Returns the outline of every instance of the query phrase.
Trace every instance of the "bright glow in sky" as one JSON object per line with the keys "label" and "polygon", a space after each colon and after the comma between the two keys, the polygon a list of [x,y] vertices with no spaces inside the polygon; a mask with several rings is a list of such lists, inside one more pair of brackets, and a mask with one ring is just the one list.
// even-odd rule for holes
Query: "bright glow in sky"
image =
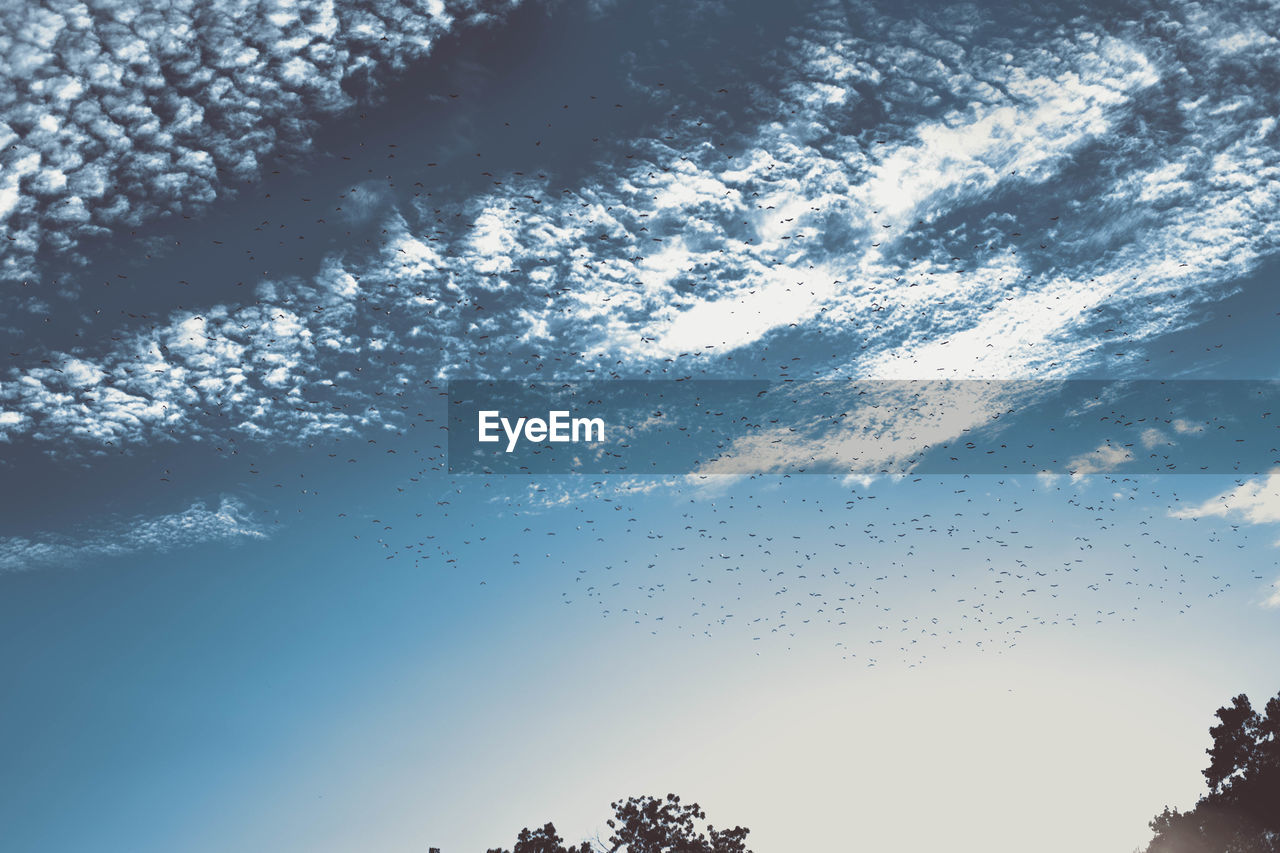
{"label": "bright glow in sky", "polygon": [[[747,825],[755,853],[801,850],[1125,852],[1145,847],[1155,813],[1196,803],[1214,710],[1238,694],[1274,696],[1280,633],[1280,456],[1276,452],[1280,32],[1263,9],[1181,2],[950,6],[809,2],[304,2],[262,5],[61,1],[0,11],[0,483],[0,822],[15,850],[482,851],[551,820],[569,841],[604,835],[611,800],[670,791],[703,805],[714,825]],[[450,475],[448,380],[574,381],[760,379],[786,390],[731,420],[697,474]],[[800,473],[855,456],[888,463],[953,453],[993,436],[1012,455],[1052,454],[1055,465],[998,474]],[[915,397],[822,410],[831,380],[1031,380],[1025,385],[956,384],[941,407]],[[1051,384],[1072,378],[1178,380],[1150,406],[1129,387],[1070,402]],[[635,443],[681,417],[719,419],[709,391],[699,412],[636,411]]]}

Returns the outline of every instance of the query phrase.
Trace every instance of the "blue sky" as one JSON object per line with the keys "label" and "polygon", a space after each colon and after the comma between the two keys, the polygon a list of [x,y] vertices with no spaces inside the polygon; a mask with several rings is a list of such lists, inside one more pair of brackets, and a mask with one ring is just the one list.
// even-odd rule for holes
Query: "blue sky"
{"label": "blue sky", "polygon": [[[1280,625],[1280,479],[1274,459],[1277,293],[1277,15],[1267,4],[1162,3],[995,5],[808,3],[379,3],[175,4],[162,15],[126,2],[30,4],[1,10],[0,297],[0,684],[0,821],[24,850],[484,850],[551,819],[571,841],[601,833],[611,799],[672,790],[703,804],[714,822],[749,825],[756,853],[804,847],[1021,850],[1056,825],[1055,850],[1135,849],[1162,806],[1194,804],[1213,710],[1239,692],[1272,696]],[[983,380],[929,388],[945,418],[894,399],[837,423],[782,405],[792,422],[733,438],[701,476],[620,474],[449,475],[449,380],[584,382],[754,379],[819,397],[834,381]],[[800,474],[860,453],[874,469],[977,434],[1030,441],[1053,428],[1063,464],[1013,473]],[[1095,409],[1052,394],[1084,380],[1178,380],[1172,403],[1118,392]],[[1175,453],[1192,465],[1161,476],[1142,469],[1141,451]]]}

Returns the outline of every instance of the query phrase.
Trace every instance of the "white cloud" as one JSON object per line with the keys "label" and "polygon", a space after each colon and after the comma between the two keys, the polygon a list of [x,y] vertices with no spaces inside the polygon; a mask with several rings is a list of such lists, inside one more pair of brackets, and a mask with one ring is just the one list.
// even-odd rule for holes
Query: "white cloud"
{"label": "white cloud", "polygon": [[1168,446],[1174,443],[1171,439],[1159,430],[1152,427],[1143,430],[1139,438],[1144,448],[1150,449],[1159,446]]}
{"label": "white cloud", "polygon": [[[800,384],[788,387],[788,397],[796,400],[786,426],[757,430],[735,441],[712,462],[699,470],[706,474],[740,474],[810,470],[835,470],[864,476],[884,473],[905,474],[926,449],[950,446],[971,429],[990,424],[996,416],[1043,390],[1029,384],[972,381],[960,382],[903,382],[878,383],[859,387],[862,391],[827,398],[817,387]],[[800,401],[813,400],[812,406]]]}
{"label": "white cloud", "polygon": [[251,518],[245,504],[233,498],[224,497],[214,509],[198,501],[183,511],[150,518],[136,518],[107,529],[92,530],[73,537],[57,535],[0,538],[0,572],[22,571],[51,566],[69,566],[95,559],[153,551],[162,552],[208,542],[266,538],[266,531]]}
{"label": "white cloud", "polygon": [[[1169,512],[1171,518],[1194,519],[1215,517],[1240,520],[1252,524],[1280,524],[1280,468],[1276,468],[1266,475],[1247,480],[1197,505]],[[1280,608],[1280,579],[1272,583],[1269,591],[1261,603],[1265,608]],[[1280,539],[1274,545],[1280,548]]]}
{"label": "white cloud", "polygon": [[113,350],[96,360],[63,352],[52,353],[45,366],[12,373],[7,381],[0,381],[0,441],[23,433],[54,444],[69,439],[98,447],[118,447],[164,434],[199,432],[290,433],[296,440],[334,431],[349,431],[378,418],[378,413],[350,405],[351,396],[336,388],[319,368],[327,359],[361,357],[373,342],[356,340],[351,326],[357,293],[354,279],[339,264],[331,263],[311,282],[264,282],[259,292],[271,299],[238,308],[217,305],[201,313],[185,310],[173,313],[166,322],[122,337]]}
{"label": "white cloud", "polygon": [[916,140],[893,149],[871,169],[871,179],[860,189],[867,208],[890,220],[901,221],[912,217],[926,202],[938,203],[940,197],[966,196],[990,191],[1006,176],[1021,172],[1024,179],[1041,180],[1053,174],[1055,162],[1087,138],[1105,134],[1111,123],[1106,109],[1121,104],[1136,91],[1154,84],[1158,78],[1147,59],[1130,45],[1109,39],[1098,49],[1074,60],[1077,66],[1054,77],[1021,75],[1021,68],[1005,83],[1014,103],[975,104],[970,114],[920,126],[915,131]]}
{"label": "white cloud", "polygon": [[1176,518],[1236,517],[1253,524],[1280,523],[1280,468],[1265,476],[1245,481],[1234,488],[1209,499],[1197,506],[1175,511],[1171,514]]}
{"label": "white cloud", "polygon": [[1092,473],[1113,471],[1117,466],[1133,458],[1132,453],[1125,448],[1103,443],[1092,451],[1069,460],[1065,467],[1071,475],[1073,480],[1078,479]]}
{"label": "white cloud", "polygon": [[282,148],[306,149],[316,118],[333,115],[352,102],[342,85],[357,77],[385,77],[426,54],[455,24],[485,20],[511,6],[514,0],[381,0],[360,4],[329,0],[270,0],[264,3],[180,0],[157,6],[114,0],[87,4],[81,0],[50,0],[46,4],[6,3],[0,9],[0,218],[12,238],[0,266],[3,278],[34,277],[34,255],[43,245],[68,250],[84,238],[154,218],[159,212],[192,213],[228,191],[232,183],[257,178],[263,158]]}
{"label": "white cloud", "polygon": [[[317,280],[262,282],[259,304],[175,312],[153,329],[136,328],[98,354],[60,352],[0,380],[0,435],[114,444],[155,434],[226,430],[308,436],[394,417],[396,411],[360,405],[327,378],[375,365],[389,384],[455,375],[513,375],[533,366],[505,353],[542,349],[542,368],[562,376],[786,375],[787,363],[766,352],[773,336],[804,335],[829,358],[799,377],[1048,379],[1127,363],[1154,337],[1197,321],[1196,304],[1218,295],[1277,249],[1280,155],[1273,144],[1275,95],[1259,88],[1225,87],[1216,46],[1200,39],[1177,43],[1204,61],[1170,68],[1168,42],[1182,33],[1092,35],[1087,22],[994,48],[960,44],[949,24],[876,19],[863,34],[830,10],[818,10],[789,40],[791,55],[770,71],[779,88],[755,93],[758,120],[722,148],[706,144],[707,130],[680,116],[625,144],[632,160],[603,158],[575,188],[550,190],[552,180],[502,175],[502,188],[467,199],[436,198],[419,208],[398,210],[370,183],[360,218],[382,216],[385,246],[368,256],[330,259]],[[149,50],[142,23],[112,29],[108,59],[43,85],[52,99],[75,95],[69,79],[126,80],[116,54]],[[65,173],[66,193],[97,200],[83,166],[46,162],[44,149],[30,149],[12,162],[26,175]],[[911,454],[910,441],[944,442],[969,423],[897,423],[882,452]],[[309,17],[323,45],[354,39],[376,20]],[[1175,88],[1178,133],[1142,133],[1164,115],[1166,100],[1146,100],[1156,78]],[[46,46],[20,53],[39,66],[62,20],[38,15],[30,39]],[[229,68],[261,63],[230,30],[219,34]],[[873,103],[887,119],[872,127],[851,116],[852,101]],[[294,11],[271,8],[269,27],[295,27]],[[135,123],[155,134],[181,135],[138,112]],[[857,84],[857,98],[831,98],[830,88]],[[1090,455],[1079,462],[1090,471],[1116,461]],[[1087,149],[1101,163],[1082,170],[1075,155]],[[1170,425],[1178,435],[1203,428],[1180,420]],[[1102,325],[1101,313],[1124,318],[1115,328]],[[200,122],[195,102],[181,121]]]}

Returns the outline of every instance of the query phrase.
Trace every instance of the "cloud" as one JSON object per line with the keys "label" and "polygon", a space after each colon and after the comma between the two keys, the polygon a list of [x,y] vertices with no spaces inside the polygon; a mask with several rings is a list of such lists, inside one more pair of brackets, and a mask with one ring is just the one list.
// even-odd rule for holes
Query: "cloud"
{"label": "cloud", "polygon": [[1116,39],[1084,36],[1077,44],[1087,46],[1081,56],[1065,50],[1070,65],[1051,76],[1040,73],[1035,63],[1017,68],[1002,81],[1007,97],[972,104],[967,110],[916,127],[908,144],[899,144],[873,160],[868,181],[859,188],[866,206],[890,221],[903,222],[921,211],[929,215],[967,197],[992,191],[1006,176],[1021,174],[1021,180],[1037,183],[1057,173],[1060,161],[1085,140],[1109,132],[1115,119],[1107,109],[1121,104],[1159,80],[1151,64],[1139,50]]}
{"label": "cloud", "polygon": [[787,396],[794,401],[785,425],[757,430],[735,441],[713,461],[699,469],[702,474],[738,474],[816,470],[845,471],[865,477],[880,474],[905,474],[928,449],[946,444],[974,428],[990,424],[1003,413],[1047,390],[1047,386],[1030,383],[944,382],[925,383],[904,381],[879,383],[862,391],[836,394],[802,382],[787,387]]}
{"label": "cloud", "polygon": [[1074,480],[1092,473],[1113,471],[1118,465],[1133,459],[1132,453],[1124,448],[1107,444],[1103,444],[1092,451],[1067,461],[1066,467]]}
{"label": "cloud", "polygon": [[157,6],[120,0],[48,0],[43,3],[9,3],[0,8],[0,223],[9,239],[0,266],[0,279],[37,278],[35,258],[41,251],[74,252],[81,240],[154,219],[162,213],[192,214],[241,183],[258,178],[265,157],[280,150],[306,150],[317,119],[336,114],[354,101],[347,90],[353,82],[376,83],[427,54],[439,38],[459,24],[486,20],[513,4],[504,0],[381,0],[361,4],[328,0],[270,0],[264,3],[182,0]]}
{"label": "cloud", "polygon": [[1249,480],[1198,505],[1170,513],[1177,518],[1229,517],[1238,518],[1253,524],[1263,524],[1280,523],[1280,469],[1276,469],[1267,475]]}
{"label": "cloud", "polygon": [[[501,187],[463,199],[442,193],[386,213],[372,201],[361,217],[383,215],[381,247],[331,256],[315,281],[275,280],[259,284],[257,304],[175,312],[156,328],[137,328],[100,351],[57,352],[0,380],[0,437],[102,445],[231,430],[286,439],[362,429],[398,417],[390,398],[429,379],[540,374],[564,378],[753,376],[774,379],[1054,379],[1130,366],[1158,336],[1196,323],[1201,302],[1222,296],[1277,249],[1280,171],[1275,118],[1280,101],[1263,79],[1280,65],[1280,53],[1261,13],[1235,11],[1229,25],[1200,7],[1176,5],[1168,12],[1181,26],[1073,20],[1050,26],[1035,20],[999,37],[978,38],[979,22],[900,20],[880,13],[862,18],[821,5],[746,87],[751,104],[714,145],[697,113],[724,114],[709,94],[639,138],[619,140],[570,187],[551,177],[499,174]],[[969,424],[896,423],[887,452],[911,454],[911,441],[945,442]],[[1201,38],[1204,32],[1246,33],[1252,48]],[[32,178],[43,167],[33,151],[20,161]],[[40,192],[62,193],[60,179],[49,172]],[[1077,471],[1119,460],[1088,455]],[[992,402],[969,413],[979,420],[1000,409]]]}
{"label": "cloud", "polygon": [[[861,40],[835,26],[797,38],[796,65],[781,72],[792,117],[762,123],[730,152],[696,142],[694,128],[675,123],[659,138],[635,141],[635,164],[556,197],[520,189],[476,200],[485,213],[470,224],[492,236],[494,210],[505,216],[504,247],[474,267],[514,287],[523,273],[556,286],[548,303],[527,305],[518,316],[548,344],[573,338],[589,353],[611,353],[634,365],[698,352],[711,359],[797,328],[830,336],[850,357],[828,367],[861,377],[894,378],[1046,376],[1133,359],[1142,343],[1193,320],[1185,294],[1230,283],[1274,249],[1271,232],[1237,202],[1241,188],[1274,213],[1273,181],[1232,168],[1236,156],[1218,157],[1215,175],[1230,174],[1230,187],[1198,175],[1197,197],[1143,204],[1153,182],[1132,176],[1188,175],[1181,161],[1211,148],[1230,150],[1245,142],[1249,161],[1276,164],[1278,157],[1249,127],[1265,127],[1265,92],[1250,100],[1244,126],[1213,134],[1203,106],[1190,110],[1196,130],[1185,143],[1130,137],[1121,153],[1111,143],[1154,109],[1144,95],[1167,70],[1155,60],[1168,46],[1136,33],[1054,35],[1019,53],[947,51],[947,32],[885,31]],[[847,104],[803,93],[857,82],[886,89],[912,75],[915,40],[955,60],[913,82],[965,96],[962,107],[904,127],[885,127],[879,140],[848,121]],[[1098,192],[1115,208],[1122,231],[1083,214]],[[1082,171],[1074,156],[1085,149],[1108,160],[1101,170]],[[1122,329],[1102,327],[1095,316],[1102,311],[1126,314]],[[897,115],[911,114],[908,102],[885,104]],[[1206,99],[1218,84],[1200,79]]]}
{"label": "cloud", "polygon": [[95,360],[62,351],[0,385],[0,441],[27,434],[40,441],[55,443],[67,440],[99,448],[191,435],[264,435],[287,431],[300,440],[327,433],[349,432],[380,418],[354,403],[369,392],[349,392],[332,378],[339,372],[331,362],[370,352],[371,341],[355,339],[353,326],[356,280],[337,264],[330,264],[310,282],[264,282],[259,288],[260,300],[244,307],[215,306],[201,313],[186,310],[173,313],[166,322],[123,336],[113,350]]}
{"label": "cloud", "polygon": [[[1280,467],[1266,475],[1248,480],[1197,505],[1170,512],[1171,517],[1185,519],[1196,519],[1214,517],[1237,519],[1252,524],[1280,524]],[[1266,598],[1262,602],[1262,606],[1268,608],[1280,608],[1280,579],[1272,583]],[[1280,540],[1276,541],[1275,546],[1280,547]]]}
{"label": "cloud", "polygon": [[1058,485],[1065,475],[1047,470],[1042,470],[1036,473],[1036,482],[1046,488],[1058,486]]}
{"label": "cloud", "polygon": [[1170,446],[1175,443],[1160,430],[1153,427],[1150,427],[1143,430],[1139,438],[1144,448],[1149,449],[1159,446]]}
{"label": "cloud", "polygon": [[99,529],[75,536],[49,535],[33,539],[24,537],[0,538],[0,572],[24,571],[47,566],[81,564],[91,560],[154,551],[164,552],[208,542],[266,538],[266,531],[251,519],[244,504],[233,498],[225,497],[212,509],[199,501],[180,512],[149,518],[136,518],[107,529]]}

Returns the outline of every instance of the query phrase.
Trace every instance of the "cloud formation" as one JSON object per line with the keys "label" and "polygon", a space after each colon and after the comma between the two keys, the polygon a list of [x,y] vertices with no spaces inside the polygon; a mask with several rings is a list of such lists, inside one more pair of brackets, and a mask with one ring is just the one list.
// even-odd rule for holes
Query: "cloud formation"
{"label": "cloud formation", "polygon": [[[1280,524],[1280,467],[1263,476],[1240,482],[1234,487],[1194,506],[1170,512],[1171,517],[1185,519],[1215,518],[1236,519],[1251,524]],[[1280,608],[1280,578],[1271,584],[1261,606],[1269,608]],[[1280,548],[1280,539],[1275,545]]]}
{"label": "cloud formation", "polygon": [[366,412],[351,401],[367,395],[344,390],[339,354],[347,360],[370,348],[372,342],[355,338],[353,325],[358,284],[342,267],[332,264],[310,282],[262,283],[257,301],[240,307],[216,306],[204,312],[176,311],[167,321],[126,335],[105,356],[92,360],[63,351],[0,386],[0,442],[25,433],[40,441],[59,442],[66,439],[95,448],[122,447],[129,443],[201,434],[254,436],[285,431],[298,440],[336,431],[350,431],[379,419],[378,411]]}
{"label": "cloud formation", "polygon": [[167,551],[209,542],[266,538],[266,531],[251,519],[243,503],[233,498],[225,497],[213,509],[198,501],[183,511],[151,518],[136,518],[107,529],[94,530],[75,536],[50,535],[36,538],[18,537],[0,538],[0,573],[29,570],[52,565],[62,566],[80,564],[91,559],[113,557],[149,551]]}
{"label": "cloud formation", "polygon": [[1238,518],[1253,524],[1280,523],[1280,468],[1263,477],[1254,478],[1241,483],[1234,488],[1209,499],[1198,505],[1173,512],[1173,516],[1179,518],[1196,518],[1213,517]]}
{"label": "cloud formation", "polygon": [[[97,444],[227,428],[271,438],[359,428],[395,417],[397,408],[368,399],[381,391],[395,396],[429,378],[541,375],[569,378],[747,376],[770,378],[1057,378],[1131,367],[1157,336],[1194,324],[1203,301],[1220,298],[1277,249],[1280,173],[1274,80],[1280,65],[1275,23],[1259,12],[1174,5],[1159,16],[1114,24],[1077,18],[990,38],[978,21],[904,19],[820,3],[766,70],[770,86],[748,80],[749,103],[713,141],[702,117],[730,113],[711,93],[677,111],[645,137],[617,141],[576,186],[554,187],[554,176],[498,174],[494,189],[470,197],[419,199],[387,217],[376,249],[330,257],[315,281],[263,281],[254,304],[175,313],[153,328],[138,328],[101,352],[57,352],[0,380],[0,436]],[[1008,403],[988,401],[970,408],[976,423]],[[934,444],[972,423],[927,429]]]}
{"label": "cloud formation", "polygon": [[46,0],[5,4],[0,10],[0,224],[7,239],[0,256],[0,280],[35,278],[40,253],[74,253],[81,240],[154,219],[160,213],[192,214],[241,182],[257,179],[265,157],[281,149],[305,150],[317,121],[352,104],[351,83],[385,78],[427,54],[442,35],[458,24],[484,20],[513,4],[502,0],[383,0],[360,4],[330,0],[270,0],[264,3],[178,1],[158,6],[118,0]]}
{"label": "cloud formation", "polygon": [[1125,462],[1133,459],[1133,454],[1125,448],[1105,443],[1088,453],[1083,454],[1068,461],[1066,467],[1073,479],[1078,479],[1092,473],[1112,471],[1118,466]]}

